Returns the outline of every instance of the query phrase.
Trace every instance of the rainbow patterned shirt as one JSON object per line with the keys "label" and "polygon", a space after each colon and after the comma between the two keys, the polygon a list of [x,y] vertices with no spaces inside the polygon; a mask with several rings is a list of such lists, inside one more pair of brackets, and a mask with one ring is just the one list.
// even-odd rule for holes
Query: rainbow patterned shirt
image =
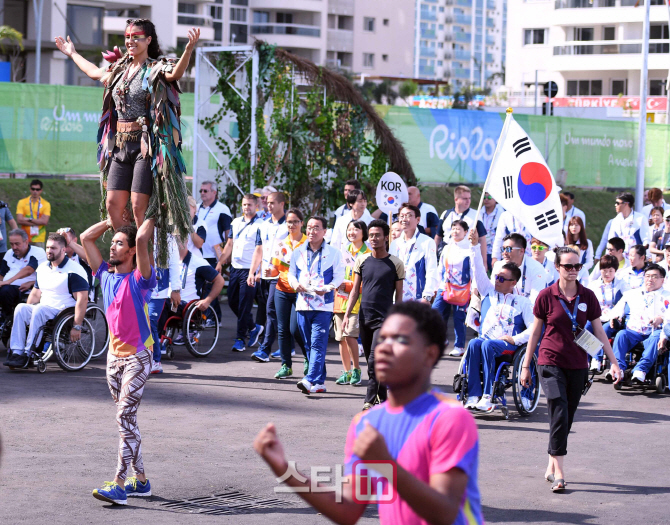
{"label": "rainbow patterned shirt", "polygon": [[[352,453],[356,436],[364,429],[366,420],[383,435],[390,454],[400,466],[419,479],[429,484],[431,474],[446,472],[453,468],[459,468],[468,475],[468,482],[455,525],[478,525],[484,523],[477,480],[478,466],[478,437],[476,424],[473,417],[456,401],[448,398],[435,389],[418,397],[403,407],[394,408],[384,403],[354,417],[349,429],[346,442],[344,476],[352,475],[353,464],[360,459]],[[399,495],[392,503],[378,504],[380,524],[415,525],[426,524]]]}
{"label": "rainbow patterned shirt", "polygon": [[103,261],[95,275],[100,281],[110,333],[109,352],[118,357],[127,357],[138,353],[144,350],[152,350],[154,341],[151,335],[148,308],[148,303],[151,299],[152,290],[158,285],[154,267],[150,279],[145,279],[137,268],[133,272],[124,274],[110,273],[108,263]]}

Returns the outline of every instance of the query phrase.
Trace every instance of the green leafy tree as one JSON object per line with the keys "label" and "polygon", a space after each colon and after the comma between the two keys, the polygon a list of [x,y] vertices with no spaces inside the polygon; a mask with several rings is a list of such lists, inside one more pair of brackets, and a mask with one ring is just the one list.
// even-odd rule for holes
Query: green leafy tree
{"label": "green leafy tree", "polygon": [[400,84],[399,89],[399,96],[409,105],[408,99],[410,96],[414,96],[418,93],[419,87],[417,83],[411,80],[405,80]]}

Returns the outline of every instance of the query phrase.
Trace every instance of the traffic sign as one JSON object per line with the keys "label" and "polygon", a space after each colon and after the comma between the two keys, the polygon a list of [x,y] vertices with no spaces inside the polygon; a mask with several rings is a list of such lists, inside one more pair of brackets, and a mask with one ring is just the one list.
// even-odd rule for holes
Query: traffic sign
{"label": "traffic sign", "polygon": [[552,81],[551,81],[544,84],[544,95],[548,97],[552,98],[556,96],[558,92],[558,86],[556,82]]}

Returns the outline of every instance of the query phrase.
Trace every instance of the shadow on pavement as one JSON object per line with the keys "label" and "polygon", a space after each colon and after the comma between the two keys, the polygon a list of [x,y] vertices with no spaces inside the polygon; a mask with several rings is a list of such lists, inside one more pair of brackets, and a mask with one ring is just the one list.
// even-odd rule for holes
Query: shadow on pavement
{"label": "shadow on pavement", "polygon": [[483,512],[486,522],[491,523],[560,523],[582,525],[589,525],[597,516],[588,514],[568,513],[545,510],[533,509],[519,509],[497,508],[484,505]]}
{"label": "shadow on pavement", "polygon": [[639,495],[670,494],[670,487],[637,486],[609,483],[570,482],[568,486],[581,486],[578,490],[580,492],[588,492],[610,494],[614,494],[629,495],[634,494]]}

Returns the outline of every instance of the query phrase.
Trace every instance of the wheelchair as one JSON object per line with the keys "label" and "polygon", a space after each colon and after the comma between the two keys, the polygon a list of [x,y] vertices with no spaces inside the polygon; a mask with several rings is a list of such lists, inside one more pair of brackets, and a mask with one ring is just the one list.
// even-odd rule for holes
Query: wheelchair
{"label": "wheelchair", "polygon": [[[643,382],[634,381],[632,377],[633,370],[641,358],[644,351],[644,346],[642,342],[635,345],[632,349],[628,351],[625,358],[626,364],[626,368],[623,379],[619,383],[613,384],[615,390],[620,391],[625,387],[633,389],[640,389],[645,392],[649,390],[662,395],[668,385],[668,372],[670,340],[666,342],[664,354],[658,354],[655,362],[647,374]],[[617,331],[609,342],[612,346],[617,333],[625,328],[618,321],[615,325]],[[606,369],[604,365],[607,364],[608,369],[610,364],[606,356],[603,356],[603,369]],[[605,379],[611,383],[611,379]]]}
{"label": "wheelchair", "polygon": [[[515,407],[520,416],[530,416],[538,406],[540,395],[540,387],[537,369],[537,355],[533,355],[530,367],[531,375],[531,382],[529,387],[523,387],[520,383],[520,376],[527,349],[525,344],[512,351],[506,351],[495,359],[495,374],[492,389],[492,395],[491,402],[495,405],[493,409],[500,409],[505,419],[509,421],[509,408],[507,402],[506,391],[511,388]],[[467,351],[462,358],[457,373],[454,377],[453,388],[459,400],[465,405],[468,398],[468,373],[466,359]],[[483,380],[480,371],[480,381]]]}
{"label": "wheelchair", "polygon": [[[74,306],[63,310],[41,327],[36,336],[36,342],[32,346],[29,352],[29,360],[24,368],[36,368],[39,373],[46,373],[46,364],[53,356],[60,367],[64,370],[70,372],[82,370],[89,362],[95,348],[95,331],[90,321],[85,317],[82,324],[81,339],[75,343],[70,340],[70,332],[74,323]],[[14,371],[16,368],[10,367]]]}
{"label": "wheelchair", "polygon": [[[196,304],[199,300],[194,300],[181,307],[167,319],[160,340],[161,351],[164,351],[166,358],[170,360],[174,358],[174,346],[185,346],[190,354],[198,358],[207,357],[214,349],[218,341],[220,328],[217,315],[211,305],[204,312],[197,309]],[[178,342],[180,334],[182,343]]]}

